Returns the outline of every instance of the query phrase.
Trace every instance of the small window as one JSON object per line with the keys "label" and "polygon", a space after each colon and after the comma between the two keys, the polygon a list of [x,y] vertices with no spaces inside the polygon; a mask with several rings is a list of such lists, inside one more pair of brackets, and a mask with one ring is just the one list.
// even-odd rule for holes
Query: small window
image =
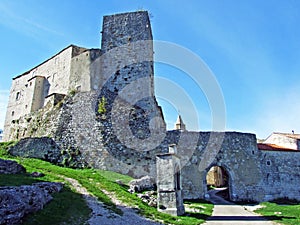
{"label": "small window", "polygon": [[268,159],[266,163],[269,167],[271,165],[271,161],[269,160]]}
{"label": "small window", "polygon": [[21,92],[17,92],[16,96],[16,100],[19,100],[21,96]]}
{"label": "small window", "polygon": [[11,114],[13,117],[15,113],[13,110]]}
{"label": "small window", "polygon": [[55,80],[55,76],[56,78],[57,73],[53,73],[52,78],[52,82],[56,81]]}

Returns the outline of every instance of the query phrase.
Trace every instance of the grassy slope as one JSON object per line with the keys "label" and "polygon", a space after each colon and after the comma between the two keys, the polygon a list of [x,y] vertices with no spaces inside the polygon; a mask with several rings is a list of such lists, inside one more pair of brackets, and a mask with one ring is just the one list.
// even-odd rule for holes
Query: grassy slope
{"label": "grassy slope", "polygon": [[[112,193],[120,200],[131,206],[139,208],[139,213],[149,218],[169,224],[199,224],[204,222],[206,218],[210,216],[212,212],[213,205],[203,202],[187,202],[190,208],[200,209],[198,213],[191,213],[187,216],[175,217],[166,214],[160,213],[154,208],[149,206],[143,202],[135,195],[131,194],[127,191],[127,187],[122,186],[116,183],[115,180],[120,180],[126,185],[132,178],[112,172],[90,169],[77,170],[73,169],[59,167],[43,161],[35,159],[16,158],[9,155],[6,150],[8,143],[0,143],[0,157],[10,159],[16,160],[26,168],[27,172],[31,172],[36,171],[44,173],[46,176],[42,178],[32,178],[25,175],[0,175],[0,185],[13,185],[28,184],[42,180],[45,181],[52,181],[63,182],[61,175],[78,180],[90,193],[92,193],[110,209],[117,213],[122,214],[109,197],[104,194],[102,189]],[[90,211],[87,207],[81,196],[72,191],[72,187],[66,186],[62,192],[55,195],[53,200],[41,211],[32,216],[28,216],[27,220],[25,224],[58,224],[64,221],[68,224],[83,224],[88,218]]]}

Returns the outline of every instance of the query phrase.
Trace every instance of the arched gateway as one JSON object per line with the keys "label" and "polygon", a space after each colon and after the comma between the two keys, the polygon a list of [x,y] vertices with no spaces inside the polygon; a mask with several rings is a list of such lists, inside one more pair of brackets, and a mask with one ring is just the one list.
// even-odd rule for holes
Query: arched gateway
{"label": "arched gateway", "polygon": [[[182,188],[183,198],[186,199],[206,198],[208,189],[207,186],[207,175],[210,169],[217,165],[217,173],[223,174],[223,180],[228,186],[229,191],[228,196],[232,201],[259,201],[264,198],[263,177],[259,163],[261,156],[261,152],[257,149],[256,136],[251,134],[234,132],[199,132],[173,131],[174,138],[169,138],[173,143],[177,143],[178,154],[181,161]],[[185,140],[184,142],[180,142],[180,138]],[[194,143],[196,139],[196,147]],[[219,184],[217,186],[223,186]]]}
{"label": "arched gateway", "polygon": [[223,166],[219,166],[215,165],[208,168],[205,178],[204,183],[204,187],[206,187],[205,193],[212,189],[216,189],[216,188],[222,191],[222,197],[229,200],[231,199],[231,187],[230,189],[231,182],[230,180],[231,178],[227,168]]}

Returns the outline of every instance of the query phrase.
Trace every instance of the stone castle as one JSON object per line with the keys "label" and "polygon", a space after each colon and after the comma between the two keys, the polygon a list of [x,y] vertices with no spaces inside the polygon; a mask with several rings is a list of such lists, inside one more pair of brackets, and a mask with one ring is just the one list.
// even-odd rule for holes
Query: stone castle
{"label": "stone castle", "polygon": [[229,191],[229,198],[234,201],[246,200],[263,201],[281,198],[300,199],[300,135],[274,133],[263,143],[258,144],[255,134],[232,132],[188,132],[180,116],[177,121],[175,130],[167,131],[162,111],[156,100],[154,93],[154,82],[152,32],[148,13],[143,11],[104,16],[103,23],[101,49],[88,49],[72,45],[67,47],[49,59],[26,72],[14,78],[12,83],[4,128],[4,141],[20,140],[16,146],[11,149],[12,154],[44,159],[52,162],[75,167],[87,166],[114,171],[136,177],[147,175],[156,177],[156,155],[167,153],[169,144],[176,144],[177,152],[181,166],[180,171],[182,178],[182,196],[187,199],[207,197],[208,172],[213,166],[218,166],[227,174],[226,181]]}

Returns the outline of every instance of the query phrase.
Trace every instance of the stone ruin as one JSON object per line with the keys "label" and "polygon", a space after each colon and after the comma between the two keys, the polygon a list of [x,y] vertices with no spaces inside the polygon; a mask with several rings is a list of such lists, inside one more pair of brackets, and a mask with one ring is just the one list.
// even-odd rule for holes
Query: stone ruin
{"label": "stone ruin", "polygon": [[147,11],[141,11],[105,16],[103,20],[101,48],[91,49],[70,45],[44,62],[22,74],[13,78],[5,122],[4,141],[23,140],[9,151],[16,155],[34,157],[73,167],[90,167],[114,171],[138,178],[147,175],[161,179],[160,173],[157,169],[157,155],[174,158],[168,155],[168,145],[176,144],[181,166],[176,171],[181,172],[181,193],[183,199],[205,198],[207,194],[207,181],[206,176],[211,167],[220,166],[228,175],[229,198],[234,201],[267,201],[279,198],[287,198],[300,200],[300,158],[299,149],[292,150],[268,149],[258,148],[256,136],[252,134],[235,132],[191,132],[187,130],[180,117],[179,129],[167,131],[162,111],[156,100],[154,92],[153,46],[150,20]]}
{"label": "stone ruin", "polygon": [[170,214],[175,216],[179,216],[185,213],[182,194],[181,171],[180,159],[177,155],[176,145],[170,145],[168,153],[157,155],[157,190],[158,194],[157,207],[159,211]]}

